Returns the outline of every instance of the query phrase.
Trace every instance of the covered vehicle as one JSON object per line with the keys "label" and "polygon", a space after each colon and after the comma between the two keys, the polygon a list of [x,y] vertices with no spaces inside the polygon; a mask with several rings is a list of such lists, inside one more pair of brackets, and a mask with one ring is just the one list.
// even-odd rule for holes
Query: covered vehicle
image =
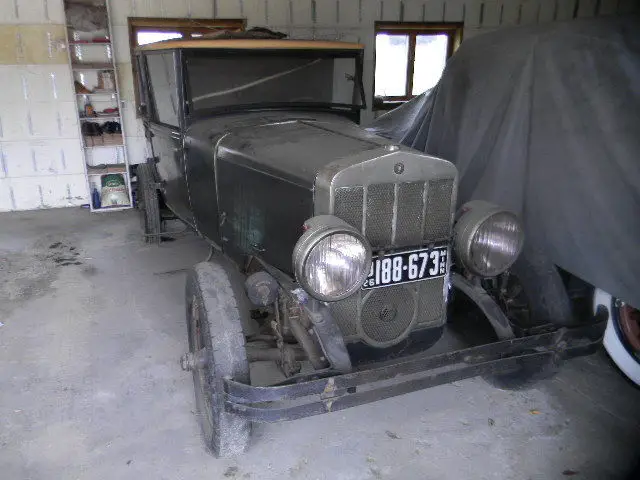
{"label": "covered vehicle", "polygon": [[[217,455],[235,454],[247,446],[251,423],[287,420],[334,411],[479,374],[503,388],[520,388],[554,371],[563,358],[590,353],[599,345],[605,325],[597,320],[574,328],[553,323],[553,310],[544,309],[546,328],[531,336],[515,332],[507,315],[480,285],[480,280],[493,281],[516,261],[524,241],[518,217],[497,205],[477,200],[455,211],[459,172],[449,161],[400,146],[357,126],[363,101],[362,76],[363,46],[349,43],[237,38],[212,40],[168,41],[141,48],[138,57],[146,130],[155,157],[137,168],[146,238],[162,236],[158,198],[213,246],[210,260],[196,265],[187,276],[186,303],[189,349],[182,359],[183,368],[193,372],[197,411],[207,445]],[[494,333],[489,343],[437,355],[427,352],[443,335],[449,302],[455,292],[482,311]],[[250,362],[276,362],[283,380],[265,385],[253,377]]]}
{"label": "covered vehicle", "polygon": [[[640,306],[640,88],[640,21],[637,14],[505,29],[465,41],[447,66],[440,82],[433,90],[378,119],[369,130],[403,144],[452,161],[459,170],[459,203],[481,198],[503,205],[521,217],[529,245],[560,270],[571,297],[580,296],[596,309],[601,305],[609,312],[610,320],[604,342],[608,352],[628,377],[640,384],[640,314],[635,307]],[[576,293],[577,278],[589,284]]]}

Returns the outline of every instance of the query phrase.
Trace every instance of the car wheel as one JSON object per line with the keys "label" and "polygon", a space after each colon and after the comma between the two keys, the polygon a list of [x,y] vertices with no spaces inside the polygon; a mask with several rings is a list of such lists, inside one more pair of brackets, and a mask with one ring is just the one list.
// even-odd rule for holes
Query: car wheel
{"label": "car wheel", "polygon": [[159,243],[161,231],[161,218],[159,198],[152,166],[151,164],[146,163],[137,165],[138,191],[138,207],[141,213],[141,219],[144,237],[146,243]]}
{"label": "car wheel", "polygon": [[614,363],[625,376],[636,385],[640,387],[640,310],[622,302],[600,289],[594,291],[593,308],[595,313],[600,305],[607,309],[609,317],[603,341],[605,349]]}
{"label": "car wheel", "polygon": [[[529,335],[531,330],[542,329],[546,326],[553,328],[560,326],[570,325],[573,321],[572,307],[561,277],[555,266],[543,255],[530,248],[525,249],[510,270],[487,286],[487,290],[501,306],[512,324],[517,336]],[[520,390],[530,388],[539,381],[552,377],[559,370],[560,360],[557,356],[552,356],[543,365],[520,365],[514,371],[502,374],[484,376],[486,381],[496,387],[507,390]]]}
{"label": "car wheel", "polygon": [[205,443],[210,451],[217,457],[226,457],[242,453],[248,445],[251,431],[251,422],[239,416],[225,411],[224,398],[224,377],[245,383],[250,383],[248,362],[242,325],[243,316],[249,315],[244,299],[240,297],[244,291],[232,284],[230,266],[223,262],[203,262],[196,265],[189,273],[186,286],[186,309],[189,345],[189,354],[183,358],[183,369],[192,370],[195,391],[196,413]]}

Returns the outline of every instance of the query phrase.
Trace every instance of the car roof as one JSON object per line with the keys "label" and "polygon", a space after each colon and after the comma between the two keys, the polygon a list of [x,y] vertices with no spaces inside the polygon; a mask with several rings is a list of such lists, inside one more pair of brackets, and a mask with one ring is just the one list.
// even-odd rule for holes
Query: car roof
{"label": "car roof", "polygon": [[231,49],[248,50],[252,49],[261,50],[364,50],[364,45],[357,43],[353,43],[333,41],[303,40],[275,39],[189,39],[187,40],[177,39],[152,43],[144,46],[138,47],[137,51],[151,51],[175,49]]}

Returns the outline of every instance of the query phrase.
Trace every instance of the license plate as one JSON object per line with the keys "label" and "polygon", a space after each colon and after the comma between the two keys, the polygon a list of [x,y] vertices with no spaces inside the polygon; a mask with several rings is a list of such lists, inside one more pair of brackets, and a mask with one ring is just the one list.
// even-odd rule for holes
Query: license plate
{"label": "license plate", "polygon": [[413,250],[384,255],[373,256],[370,273],[364,283],[362,289],[368,289],[412,282],[443,276],[447,273],[448,246],[436,246],[438,247]]}

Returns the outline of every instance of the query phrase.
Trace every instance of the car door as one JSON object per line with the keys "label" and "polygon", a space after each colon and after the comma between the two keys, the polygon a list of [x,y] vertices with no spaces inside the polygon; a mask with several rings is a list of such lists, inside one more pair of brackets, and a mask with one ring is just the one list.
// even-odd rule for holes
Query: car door
{"label": "car door", "polygon": [[180,98],[181,94],[180,77],[178,66],[178,51],[169,51],[149,52],[146,56],[146,73],[149,83],[150,116],[147,125],[148,135],[156,162],[156,166],[164,199],[167,205],[176,215],[189,224],[193,225],[193,218],[190,205],[187,185],[184,150],[183,123]]}

